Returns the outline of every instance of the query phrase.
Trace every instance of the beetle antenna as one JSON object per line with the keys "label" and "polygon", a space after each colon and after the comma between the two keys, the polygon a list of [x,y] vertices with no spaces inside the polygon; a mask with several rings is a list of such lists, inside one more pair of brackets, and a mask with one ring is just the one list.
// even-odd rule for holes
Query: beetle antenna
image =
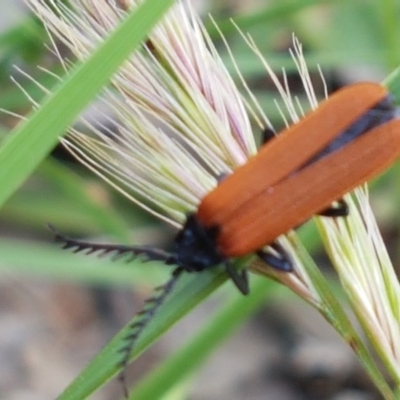
{"label": "beetle antenna", "polygon": [[162,261],[166,263],[171,263],[171,255],[163,250],[146,246],[132,246],[113,244],[108,244],[94,243],[70,238],[58,232],[53,226],[49,224],[48,227],[54,235],[54,241],[62,244],[62,249],[69,249],[73,251],[73,253],[85,252],[86,256],[97,252],[99,257],[102,257],[114,253],[112,257],[114,261],[130,253],[130,257],[127,258],[126,262],[130,262],[134,258],[138,256],[143,256],[144,261]]}
{"label": "beetle antenna", "polygon": [[129,363],[132,351],[138,339],[145,328],[151,320],[160,306],[164,303],[165,299],[175,286],[181,274],[184,270],[181,266],[174,269],[171,278],[166,283],[155,288],[155,294],[146,300],[142,311],[136,314],[136,317],[128,327],[128,332],[125,337],[125,345],[120,350],[122,357],[120,364],[121,372],[119,376],[119,379],[123,387],[124,395],[127,400],[129,397],[129,392],[126,379],[126,369]]}
{"label": "beetle antenna", "polygon": [[[155,288],[155,295],[146,300],[144,307],[128,327],[128,331],[124,339],[125,344],[120,350],[122,357],[119,365],[121,369],[119,379],[122,384],[125,398],[129,399],[129,393],[126,381],[126,369],[129,362],[130,356],[137,340],[158,309],[164,302],[169,293],[172,291],[176,284],[180,275],[185,269],[179,266],[173,270],[171,278],[164,284]],[[126,261],[128,262],[136,256],[144,256],[144,261],[162,261],[169,265],[175,264],[175,258],[170,254],[162,250],[144,246],[128,246],[113,244],[99,244],[70,238],[58,232],[50,223],[48,227],[54,235],[55,242],[61,243],[63,249],[69,249],[76,253],[83,252],[87,255],[97,253],[101,257],[114,253],[113,260],[119,259],[128,253],[132,256]]]}

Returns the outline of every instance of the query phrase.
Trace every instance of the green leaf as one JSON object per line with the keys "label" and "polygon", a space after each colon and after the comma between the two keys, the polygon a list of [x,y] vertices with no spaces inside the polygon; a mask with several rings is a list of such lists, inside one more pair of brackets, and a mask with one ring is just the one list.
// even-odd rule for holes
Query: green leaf
{"label": "green leaf", "polygon": [[224,340],[228,338],[240,325],[245,320],[264,304],[266,303],[267,299],[275,295],[277,291],[281,288],[278,284],[262,277],[252,276],[251,292],[249,296],[244,296],[237,292],[225,302],[222,309],[209,318],[207,325],[184,345],[161,363],[147,376],[138,383],[133,389],[130,394],[130,398],[136,400],[159,399],[164,394],[189,377]]}
{"label": "green leaf", "polygon": [[71,73],[69,79],[62,83],[44,102],[43,106],[39,109],[4,140],[0,152],[0,185],[2,189],[0,193],[0,205],[2,205],[33,171],[41,161],[57,143],[59,137],[74,121],[81,110],[89,104],[91,100],[107,82],[109,78],[129,55],[143,40],[146,35],[173,3],[173,0],[165,0],[161,2],[157,0],[148,0],[140,4],[100,46],[86,62],[76,67]]}
{"label": "green leaf", "polygon": [[[139,338],[133,351],[132,358],[137,357],[169,328],[198,304],[224,282],[227,280],[227,276],[222,268],[217,267],[210,270],[195,274],[187,274],[182,276],[170,297],[166,301],[158,310],[156,314]],[[135,317],[125,328],[121,330],[58,398],[60,400],[72,400],[85,398],[105,383],[119,372],[119,365],[121,361],[120,349],[124,347],[127,335],[131,330],[130,325],[135,321]]]}

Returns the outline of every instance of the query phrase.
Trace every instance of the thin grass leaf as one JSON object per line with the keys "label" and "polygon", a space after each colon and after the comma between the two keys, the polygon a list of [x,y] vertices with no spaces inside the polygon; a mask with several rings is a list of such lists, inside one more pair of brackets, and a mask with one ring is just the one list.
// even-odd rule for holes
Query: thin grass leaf
{"label": "thin grass leaf", "polygon": [[275,296],[276,292],[280,289],[278,285],[259,277],[253,277],[251,291],[251,296],[243,297],[239,293],[235,293],[233,298],[229,298],[224,307],[212,316],[207,325],[202,329],[183,346],[157,366],[156,369],[139,382],[131,391],[130,398],[137,400],[157,399],[184,381],[193,374],[221,343],[231,335],[240,325],[245,320],[258,309],[265,304],[267,299]]}
{"label": "thin grass leaf", "polygon": [[[132,359],[137,357],[168,329],[214,291],[218,287],[228,279],[227,275],[221,268],[215,268],[195,275],[187,274],[181,277],[175,290],[162,306],[157,313],[138,340],[133,350]],[[80,398],[85,398],[113,377],[119,372],[121,357],[120,351],[125,345],[127,333],[131,332],[130,326],[135,319],[129,322],[89,364],[85,369],[58,398],[60,400],[74,400]]]}
{"label": "thin grass leaf", "polygon": [[389,91],[394,98],[396,104],[400,106],[400,67],[398,67],[393,71],[391,73],[383,82],[384,85],[387,86]]}
{"label": "thin grass leaf", "polygon": [[134,49],[142,42],[146,35],[173,3],[173,0],[166,0],[162,2],[155,0],[147,0],[137,7],[134,11],[93,54],[84,64],[80,65],[72,71],[69,79],[65,82],[47,98],[42,107],[12,133],[4,141],[0,151],[0,184],[2,188],[0,195],[0,205],[2,205],[23,182],[55,145],[65,129],[72,124],[79,113],[91,100],[107,82],[109,78]]}

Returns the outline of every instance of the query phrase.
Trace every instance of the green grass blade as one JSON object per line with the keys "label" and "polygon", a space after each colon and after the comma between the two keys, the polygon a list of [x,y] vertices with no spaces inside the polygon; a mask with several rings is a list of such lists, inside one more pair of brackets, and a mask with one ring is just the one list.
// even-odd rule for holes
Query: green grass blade
{"label": "green grass blade", "polygon": [[0,185],[2,189],[0,193],[0,205],[2,205],[23,182],[55,145],[59,137],[74,121],[81,110],[89,104],[91,100],[107,82],[110,76],[116,71],[119,66],[141,42],[152,28],[173,3],[173,0],[165,0],[161,2],[157,0],[147,0],[135,9],[133,13],[105,40],[87,61],[73,70],[68,80],[62,83],[45,101],[42,107],[5,139],[0,150]]}
{"label": "green grass blade", "polygon": [[[181,277],[174,291],[164,304],[160,308],[157,313],[138,340],[133,352],[133,357],[137,357],[171,326],[191,310],[218,287],[227,280],[227,276],[222,268],[214,268],[214,269],[195,274],[187,274]],[[92,361],[88,366],[57,399],[62,400],[72,400],[85,398],[118,373],[121,359],[120,349],[124,347],[126,334],[130,331],[129,325],[134,321],[132,320],[109,343]]]}
{"label": "green grass blade", "polygon": [[279,285],[272,281],[262,277],[252,276],[253,284],[251,288],[251,294],[245,297],[239,293],[235,293],[235,297],[229,299],[222,309],[213,316],[202,330],[192,338],[180,349],[176,351],[138,384],[130,393],[131,398],[137,400],[157,399],[190,376],[220,344],[238,328],[245,319],[263,305],[268,297],[273,296],[279,288]]}
{"label": "green grass blade", "polygon": [[396,104],[398,107],[400,104],[400,67],[398,67],[393,71],[392,71],[390,75],[383,80],[383,84],[387,86],[390,92],[393,97]]}

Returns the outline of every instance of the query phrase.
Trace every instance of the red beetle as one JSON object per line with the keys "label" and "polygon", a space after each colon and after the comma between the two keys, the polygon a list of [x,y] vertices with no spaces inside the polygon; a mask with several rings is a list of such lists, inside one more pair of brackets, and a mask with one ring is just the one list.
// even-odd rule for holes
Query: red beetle
{"label": "red beetle", "polygon": [[[290,259],[274,241],[277,237],[298,226],[316,214],[328,216],[347,216],[346,204],[341,200],[343,195],[381,173],[400,156],[400,120],[395,118],[396,112],[386,88],[376,83],[358,83],[341,89],[307,115],[298,123],[291,126],[264,144],[258,153],[231,175],[222,180],[219,185],[202,199],[196,212],[188,215],[186,223],[176,236],[172,252],[146,247],[96,244],[70,239],[56,232],[56,239],[64,243],[64,248],[75,248],[75,252],[87,249],[91,252],[99,251],[123,254],[143,255],[149,259],[163,261],[167,264],[176,266],[169,282],[133,326],[123,354],[122,367],[127,364],[135,341],[165,297],[171,290],[182,272],[197,272],[223,264],[234,283],[243,294],[248,294],[247,270],[237,271],[229,262],[233,258],[255,253],[272,266],[283,271],[290,272],[293,268]],[[262,249],[268,245],[273,246],[279,255]]]}

